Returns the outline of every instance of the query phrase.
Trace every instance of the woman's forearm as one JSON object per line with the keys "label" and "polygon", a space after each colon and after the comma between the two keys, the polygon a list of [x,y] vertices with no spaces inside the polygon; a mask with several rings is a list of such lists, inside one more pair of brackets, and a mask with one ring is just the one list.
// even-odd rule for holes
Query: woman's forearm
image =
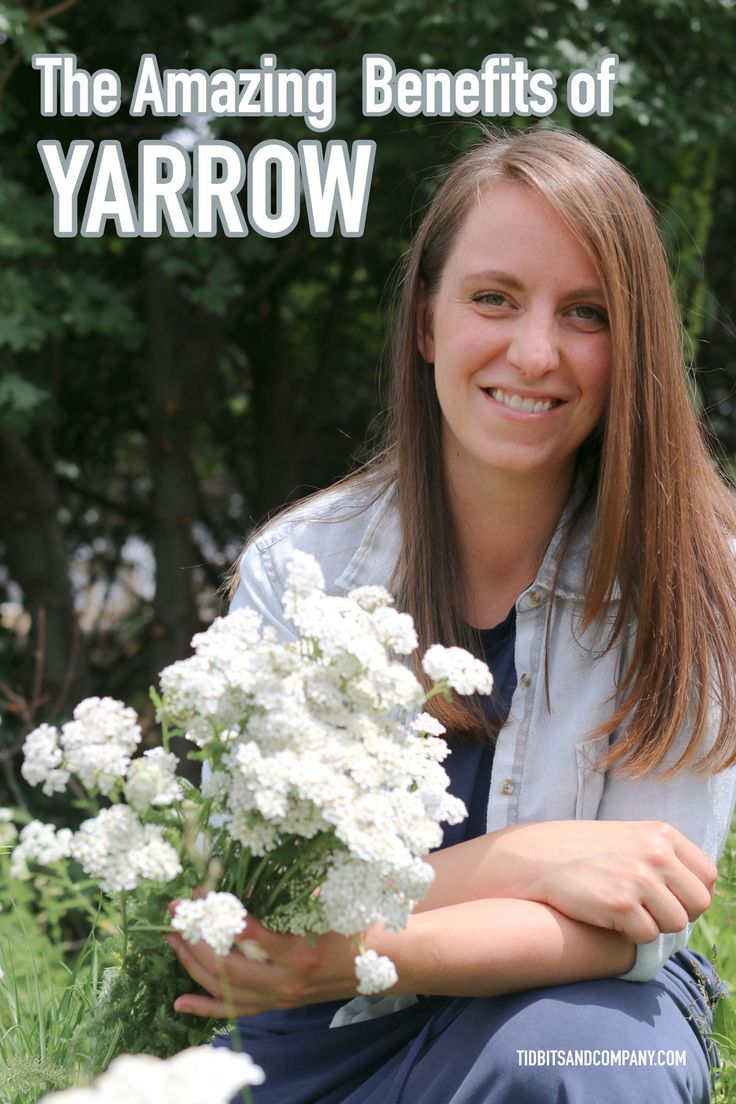
{"label": "woman's forearm", "polygon": [[711,859],[672,826],[658,821],[579,821],[572,820],[530,823],[506,828],[437,852],[426,859],[435,869],[435,881],[415,909],[416,915],[471,900],[504,897],[547,904],[576,921],[619,932],[633,943],[651,942],[662,932],[677,932],[696,919],[709,905],[717,871]]}
{"label": "woman's forearm", "polygon": [[551,907],[532,901],[497,898],[469,901],[412,915],[406,928],[395,935],[378,926],[369,931],[365,945],[391,957],[397,968],[400,982],[390,991],[398,995],[408,993],[456,996],[495,996],[537,987],[619,975],[632,968],[637,948],[619,934],[569,919]]}

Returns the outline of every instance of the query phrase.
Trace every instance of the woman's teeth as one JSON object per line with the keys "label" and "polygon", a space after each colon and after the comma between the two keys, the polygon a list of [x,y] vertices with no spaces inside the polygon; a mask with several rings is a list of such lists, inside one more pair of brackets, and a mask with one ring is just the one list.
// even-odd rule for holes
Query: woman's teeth
{"label": "woman's teeth", "polygon": [[561,400],[554,399],[544,400],[537,400],[529,398],[523,398],[519,395],[511,392],[506,392],[499,388],[486,389],[488,394],[497,401],[502,403],[513,409],[538,413],[546,411],[559,404]]}

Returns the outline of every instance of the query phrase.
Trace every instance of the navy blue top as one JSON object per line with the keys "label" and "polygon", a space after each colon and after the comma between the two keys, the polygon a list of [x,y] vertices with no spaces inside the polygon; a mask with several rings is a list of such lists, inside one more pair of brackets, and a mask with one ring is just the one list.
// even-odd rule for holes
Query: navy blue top
{"label": "navy blue top", "polygon": [[[441,847],[452,846],[486,833],[487,807],[493,759],[493,745],[487,743],[471,745],[456,745],[449,741],[451,753],[443,764],[450,778],[449,791],[463,800],[468,808],[468,817],[458,825],[445,825]],[[483,655],[494,677],[493,693],[482,701],[486,710],[499,727],[508,716],[511,700],[517,681],[514,658],[516,609],[514,605],[503,621],[494,627],[480,631]]]}

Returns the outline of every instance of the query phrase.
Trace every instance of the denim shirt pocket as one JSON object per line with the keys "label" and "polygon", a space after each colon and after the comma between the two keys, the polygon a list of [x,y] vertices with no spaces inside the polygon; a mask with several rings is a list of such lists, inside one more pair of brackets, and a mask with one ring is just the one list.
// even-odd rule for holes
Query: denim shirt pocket
{"label": "denim shirt pocket", "polygon": [[588,740],[575,744],[577,767],[577,792],[575,810],[575,819],[596,819],[604,788],[606,773],[597,763],[609,746],[609,737],[604,735],[592,740]]}

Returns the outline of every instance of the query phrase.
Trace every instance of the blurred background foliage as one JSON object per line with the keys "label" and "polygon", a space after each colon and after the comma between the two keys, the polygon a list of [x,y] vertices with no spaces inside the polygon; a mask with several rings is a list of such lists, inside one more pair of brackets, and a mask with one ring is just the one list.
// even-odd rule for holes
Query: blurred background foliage
{"label": "blurred background foliage", "polygon": [[[382,404],[377,380],[386,331],[389,277],[432,190],[433,172],[478,135],[476,126],[448,119],[362,118],[360,57],[368,50],[388,54],[401,67],[477,68],[487,53],[509,52],[556,73],[560,100],[552,121],[579,130],[624,162],[637,176],[659,212],[670,253],[702,414],[725,464],[736,452],[736,423],[733,417],[736,223],[735,212],[736,41],[734,0],[614,0],[601,6],[582,0],[519,0],[514,4],[472,5],[463,0],[428,6],[423,0],[253,0],[248,6],[228,0],[173,0],[159,11],[143,0],[112,4],[82,0],[0,4],[0,706],[0,782],[8,802],[29,803],[17,773],[19,743],[33,723],[67,719],[75,702],[89,694],[111,694],[145,710],[147,688],[163,665],[188,654],[190,636],[224,608],[216,590],[251,526],[287,500],[344,474],[377,424]],[[145,239],[56,239],[52,231],[52,196],[35,146],[38,139],[117,138],[133,171],[139,141],[173,134],[181,120],[127,115],[126,107],[141,54],[155,52],[161,67],[257,67],[261,51],[276,52],[280,66],[337,70],[337,124],[325,139],[375,138],[377,153],[364,237],[312,239],[304,216],[285,238]],[[111,118],[43,118],[39,111],[39,75],[29,64],[33,52],[73,52],[85,69],[112,68],[123,78],[123,107]],[[568,114],[563,97],[568,74],[613,51],[621,57],[613,117],[581,119]],[[266,137],[295,143],[313,135],[300,119],[220,119],[210,130],[248,151]]]}

